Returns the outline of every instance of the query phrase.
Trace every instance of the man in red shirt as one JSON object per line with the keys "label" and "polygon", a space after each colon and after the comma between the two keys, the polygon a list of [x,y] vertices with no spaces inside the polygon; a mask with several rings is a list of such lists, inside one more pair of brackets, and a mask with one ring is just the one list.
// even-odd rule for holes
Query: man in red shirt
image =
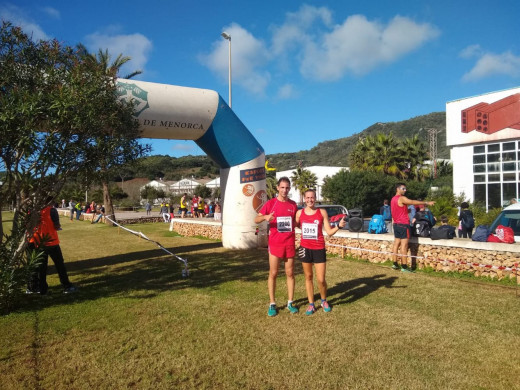
{"label": "man in red shirt", "polygon": [[[407,262],[409,238],[410,238],[410,222],[408,214],[408,205],[432,205],[436,203],[432,201],[421,201],[408,199],[404,194],[406,193],[406,186],[403,182],[396,185],[396,194],[391,201],[391,213],[393,220],[394,238],[392,261],[393,259],[393,264],[392,268],[398,270],[399,268],[404,272],[412,272],[408,267]],[[400,258],[401,267],[399,267],[399,262],[396,260],[400,249]]]}
{"label": "man in red shirt", "polygon": [[288,301],[287,308],[293,314],[298,313],[298,308],[292,305],[293,300],[295,283],[294,274],[295,240],[295,217],[297,210],[297,204],[288,197],[290,189],[290,181],[286,176],[279,179],[277,187],[278,193],[277,197],[270,200],[264,204],[255,219],[256,224],[266,221],[269,223],[269,268],[268,287],[270,303],[267,315],[271,317],[277,314],[275,299],[275,295],[276,279],[278,272],[280,261],[284,261],[288,292]]}

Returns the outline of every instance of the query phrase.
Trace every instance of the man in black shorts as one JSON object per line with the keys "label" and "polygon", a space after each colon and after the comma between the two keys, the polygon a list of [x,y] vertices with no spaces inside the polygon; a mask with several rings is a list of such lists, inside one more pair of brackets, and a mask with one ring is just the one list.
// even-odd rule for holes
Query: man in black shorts
{"label": "man in black shorts", "polygon": [[[408,199],[404,194],[406,193],[406,186],[403,182],[396,185],[396,194],[391,201],[391,212],[393,220],[394,237],[393,252],[392,258],[394,265],[391,267],[396,270],[400,268],[404,272],[411,272],[408,266],[408,262],[407,258],[408,254],[408,246],[410,235],[410,222],[408,214],[408,205],[432,205],[436,203],[432,201],[421,201]],[[399,263],[397,260],[400,248],[400,258],[401,267],[399,267]]]}

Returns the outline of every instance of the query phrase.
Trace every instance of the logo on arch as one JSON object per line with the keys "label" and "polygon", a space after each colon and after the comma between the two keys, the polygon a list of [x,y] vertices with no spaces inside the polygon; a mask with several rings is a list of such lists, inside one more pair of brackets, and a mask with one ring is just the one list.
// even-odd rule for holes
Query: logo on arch
{"label": "logo on arch", "polygon": [[145,110],[150,107],[148,103],[148,92],[144,90],[135,84],[125,83],[121,82],[117,82],[117,93],[120,98],[127,101],[132,101],[134,104],[134,109],[136,117],[138,117]]}

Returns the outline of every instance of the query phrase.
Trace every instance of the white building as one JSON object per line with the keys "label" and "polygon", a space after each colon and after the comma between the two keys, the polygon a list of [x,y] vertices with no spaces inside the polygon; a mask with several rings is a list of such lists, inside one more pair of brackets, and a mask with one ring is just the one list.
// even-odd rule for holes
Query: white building
{"label": "white building", "polygon": [[520,198],[520,87],[510,89],[452,101],[446,104],[446,118],[447,144],[450,148],[451,158],[453,162],[453,188],[456,195],[463,192],[468,200],[483,203],[488,208],[501,207],[508,204],[511,198]]}
{"label": "white building", "polygon": [[[348,170],[348,168],[344,167],[313,166],[309,167],[305,167],[304,169],[314,173],[317,177],[316,195],[317,201],[323,201],[322,194],[322,187],[324,183],[324,179],[328,176],[331,177],[342,170]],[[281,171],[276,173],[277,180],[285,176],[289,178],[292,184],[292,177],[297,169],[290,169],[292,170]],[[300,192],[291,184],[291,190],[289,194],[290,199],[298,203],[300,202]]]}

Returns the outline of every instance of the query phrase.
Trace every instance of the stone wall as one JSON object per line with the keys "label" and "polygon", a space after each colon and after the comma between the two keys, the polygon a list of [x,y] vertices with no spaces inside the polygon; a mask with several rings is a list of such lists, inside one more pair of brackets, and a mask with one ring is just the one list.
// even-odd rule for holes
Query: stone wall
{"label": "stone wall", "polygon": [[216,240],[222,240],[222,224],[219,222],[209,220],[185,219],[173,219],[170,223],[170,231],[174,231],[178,233],[183,236],[201,236]]}
{"label": "stone wall", "polygon": [[[408,264],[420,269],[430,267],[439,272],[462,272],[466,271],[475,275],[501,279],[505,277],[511,278],[516,277],[516,270],[520,261],[520,244],[504,244],[498,243],[476,242],[466,239],[436,240],[415,237],[410,240]],[[375,263],[380,263],[391,260],[391,255],[393,243],[393,238],[391,234],[379,235],[364,233],[359,234],[342,232],[326,240],[327,244],[327,252],[343,257],[350,256],[366,260]]]}
{"label": "stone wall", "polygon": [[[468,239],[434,240],[427,238],[413,237],[410,241],[409,264],[420,269],[430,267],[439,272],[461,272],[466,271],[475,275],[501,279],[505,277],[512,278],[516,277],[516,271],[520,258],[520,244],[510,244],[479,242],[475,242]],[[335,236],[326,238],[326,248],[328,253],[344,257],[349,256],[375,263],[380,263],[391,260],[391,255],[393,243],[393,234],[379,234],[357,233],[346,231],[340,231]],[[214,239],[221,239],[221,226],[219,222],[182,219],[175,219],[170,228],[184,236],[202,236]],[[297,228],[297,246],[301,237]]]}

